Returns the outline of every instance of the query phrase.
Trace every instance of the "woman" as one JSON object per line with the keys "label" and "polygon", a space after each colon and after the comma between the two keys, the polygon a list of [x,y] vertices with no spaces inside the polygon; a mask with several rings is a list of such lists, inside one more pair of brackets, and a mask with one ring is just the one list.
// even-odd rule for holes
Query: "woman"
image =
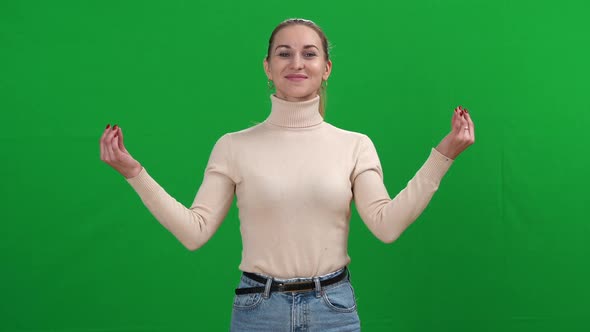
{"label": "woman", "polygon": [[164,191],[124,147],[122,128],[106,129],[101,138],[101,159],[121,173],[136,191],[157,220],[172,233],[190,250],[196,250],[209,240],[225,217],[236,194],[243,245],[242,259],[239,269],[243,271],[234,299],[231,328],[236,331],[290,331],[294,329],[320,331],[357,331],[361,329],[347,265],[350,261],[347,251],[350,211],[350,202],[354,199],[359,215],[379,240],[391,243],[422,213],[454,159],[474,141],[474,125],[467,111],[458,106],[452,116],[452,130],[430,154],[425,163],[402,191],[392,201],[384,186],[381,165],[372,141],[365,135],[337,128],[323,121],[326,84],[332,68],[326,37],[320,28],[309,20],[290,19],[279,24],[271,34],[267,55],[263,63],[269,85],[276,86],[276,93],[270,96],[272,104],[271,112],[264,122],[243,130],[223,135],[214,146],[207,165],[204,179],[189,210]]}

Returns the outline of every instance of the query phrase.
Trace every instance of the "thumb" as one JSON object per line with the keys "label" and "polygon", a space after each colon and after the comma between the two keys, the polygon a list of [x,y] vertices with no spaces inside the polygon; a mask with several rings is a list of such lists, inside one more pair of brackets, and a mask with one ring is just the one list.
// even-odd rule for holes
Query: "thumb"
{"label": "thumb", "polygon": [[127,151],[124,145],[123,139],[123,133],[121,127],[118,127],[117,137],[118,145],[119,149],[124,152],[127,153]]}
{"label": "thumb", "polygon": [[452,131],[459,132],[461,127],[461,117],[459,112],[460,112],[459,108],[457,107],[453,116],[452,125]]}

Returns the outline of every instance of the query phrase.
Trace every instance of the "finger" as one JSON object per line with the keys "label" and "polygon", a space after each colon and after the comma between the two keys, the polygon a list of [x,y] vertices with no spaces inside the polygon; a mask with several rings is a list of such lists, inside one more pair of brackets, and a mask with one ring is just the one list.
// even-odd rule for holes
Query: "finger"
{"label": "finger", "polygon": [[118,134],[117,132],[118,140],[118,144],[119,150],[120,150],[125,153],[127,153],[127,151],[124,145],[124,139],[122,129],[121,127],[118,127]]}
{"label": "finger", "polygon": [[452,128],[456,133],[460,133],[461,127],[461,119],[459,107],[458,107],[456,108],[455,109],[455,113],[454,117],[453,128]]}
{"label": "finger", "polygon": [[119,147],[119,129],[118,127],[113,136],[112,141],[111,143],[113,152],[116,159],[117,160],[121,159],[119,157],[121,153],[121,151]]}
{"label": "finger", "polygon": [[[105,145],[107,153],[107,156],[110,161],[114,161],[116,160],[114,152],[112,146],[112,141],[114,136],[116,132],[116,130],[110,129],[105,138]],[[113,128],[115,128],[116,124]]]}
{"label": "finger", "polygon": [[468,136],[470,135],[470,130],[468,121],[466,119],[466,113],[463,111],[460,118],[461,118],[461,130],[463,133],[464,134]]}
{"label": "finger", "polygon": [[100,145],[100,154],[101,160],[103,160],[104,161],[106,156],[105,143],[105,138],[108,132],[109,129],[110,131],[110,124],[107,124],[107,126],[103,132],[101,136],[99,141]]}
{"label": "finger", "polygon": [[471,118],[469,113],[466,113],[465,116],[468,123],[470,129],[470,133],[472,138],[475,139],[474,126],[474,124]]}

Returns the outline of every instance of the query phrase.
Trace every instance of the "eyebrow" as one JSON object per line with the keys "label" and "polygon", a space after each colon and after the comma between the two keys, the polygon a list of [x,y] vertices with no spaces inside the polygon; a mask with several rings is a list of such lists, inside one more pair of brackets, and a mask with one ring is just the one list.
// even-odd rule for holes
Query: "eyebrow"
{"label": "eyebrow", "polygon": [[[311,44],[309,45],[304,45],[304,49],[314,48],[318,49],[319,52],[319,48],[316,46]],[[292,47],[288,45],[278,45],[275,49],[275,50],[281,47],[282,47],[286,48],[291,49]]]}

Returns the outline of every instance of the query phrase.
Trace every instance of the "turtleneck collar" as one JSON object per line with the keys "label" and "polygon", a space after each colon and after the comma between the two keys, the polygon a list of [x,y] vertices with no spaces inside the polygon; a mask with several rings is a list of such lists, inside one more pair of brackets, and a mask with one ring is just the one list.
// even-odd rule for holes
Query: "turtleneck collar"
{"label": "turtleneck collar", "polygon": [[293,102],[284,100],[277,97],[273,94],[270,95],[272,105],[270,114],[266,120],[266,122],[277,126],[293,128],[303,128],[321,124],[324,120],[319,112],[320,96],[318,95],[312,99],[299,102]]}

